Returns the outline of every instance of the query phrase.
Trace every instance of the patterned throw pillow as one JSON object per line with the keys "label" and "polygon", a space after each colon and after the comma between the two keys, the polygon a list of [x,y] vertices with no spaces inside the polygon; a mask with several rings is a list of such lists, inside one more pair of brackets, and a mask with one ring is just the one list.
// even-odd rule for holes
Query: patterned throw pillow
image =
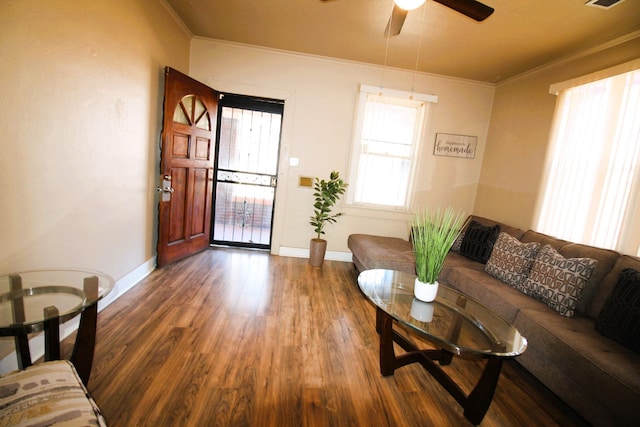
{"label": "patterned throw pillow", "polygon": [[463,230],[458,236],[453,243],[451,248],[450,251],[453,252],[459,253],[461,250],[462,241],[463,241],[465,233]]}
{"label": "patterned throw pillow", "polygon": [[484,226],[475,221],[471,221],[464,235],[464,237],[461,243],[461,254],[473,260],[483,263],[483,264],[487,262],[492,252],[493,246],[500,232],[500,225],[490,226]]}
{"label": "patterned throw pillow", "polygon": [[523,243],[514,237],[505,232],[501,232],[498,237],[490,257],[485,267],[485,271],[491,275],[514,287],[520,285],[528,276],[532,265],[540,249],[541,244],[537,242]]}
{"label": "patterned throw pillow", "polygon": [[515,287],[527,294],[532,296],[543,302],[566,317],[573,317],[577,301],[581,294],[598,261],[590,258],[565,258],[549,245],[545,245],[538,253],[528,277],[521,285]]}
{"label": "patterned throw pillow", "polygon": [[630,268],[622,270],[617,283],[611,295],[605,304],[596,321],[595,325],[595,329],[604,335],[617,341],[633,351],[640,353],[640,272]]}

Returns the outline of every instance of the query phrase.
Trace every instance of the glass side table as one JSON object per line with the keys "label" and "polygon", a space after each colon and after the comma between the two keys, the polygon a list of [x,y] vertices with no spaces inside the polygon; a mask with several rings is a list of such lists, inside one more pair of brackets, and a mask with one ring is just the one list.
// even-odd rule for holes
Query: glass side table
{"label": "glass side table", "polygon": [[45,340],[45,361],[60,359],[60,339],[59,328],[60,324],[80,315],[80,322],[71,359],[85,386],[88,382],[93,360],[97,322],[97,303],[112,290],[115,281],[109,276],[100,272],[85,270],[37,270],[13,273],[0,276],[0,336],[14,336],[19,369],[24,369],[32,364],[28,340],[28,334],[43,331]]}

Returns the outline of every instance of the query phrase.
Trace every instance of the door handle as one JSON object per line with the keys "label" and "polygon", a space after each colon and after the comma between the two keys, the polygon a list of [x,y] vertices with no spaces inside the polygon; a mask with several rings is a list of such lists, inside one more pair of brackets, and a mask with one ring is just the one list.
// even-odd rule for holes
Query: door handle
{"label": "door handle", "polygon": [[160,201],[163,202],[167,202],[171,201],[171,195],[173,192],[173,188],[167,185],[163,186],[165,187],[156,187],[156,191],[161,194],[160,195]]}
{"label": "door handle", "polygon": [[171,196],[174,191],[174,190],[171,185],[171,181],[169,176],[165,176],[163,180],[162,187],[158,186],[156,189],[157,192],[161,194],[161,202],[168,202],[171,200]]}
{"label": "door handle", "polygon": [[162,186],[158,186],[155,190],[159,193],[163,193],[163,196],[168,196],[175,191],[172,187],[171,179],[171,175],[164,175],[162,178]]}

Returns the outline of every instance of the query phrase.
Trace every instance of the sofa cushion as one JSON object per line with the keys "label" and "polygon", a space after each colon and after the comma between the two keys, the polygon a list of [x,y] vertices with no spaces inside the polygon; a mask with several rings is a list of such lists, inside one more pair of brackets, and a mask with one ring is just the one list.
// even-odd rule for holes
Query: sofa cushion
{"label": "sofa cushion", "polygon": [[67,361],[52,361],[34,365],[22,371],[13,372],[0,377],[0,425],[30,425],[107,426],[100,411],[82,383],[72,364]]}
{"label": "sofa cushion", "polygon": [[539,242],[523,243],[505,232],[501,232],[498,237],[490,257],[485,267],[485,271],[493,276],[514,287],[518,285],[527,278],[534,260],[540,248]]}
{"label": "sofa cushion", "polygon": [[488,226],[484,226],[474,220],[472,220],[466,230],[461,245],[461,253],[471,259],[479,262],[486,263],[490,257],[493,246],[500,232],[500,225]]}
{"label": "sofa cushion", "polygon": [[527,338],[529,345],[526,351],[516,360],[532,373],[568,404],[587,417],[588,421],[594,425],[627,426],[637,425],[638,403],[640,391],[640,355],[595,331],[593,319],[579,315],[569,318],[557,315],[555,311],[524,308],[517,314],[514,324],[521,334]]}
{"label": "sofa cushion", "polygon": [[589,307],[599,285],[607,273],[611,271],[616,261],[620,256],[618,252],[612,250],[599,248],[582,244],[570,243],[562,246],[557,251],[566,258],[591,258],[597,260],[598,262],[585,286],[576,306],[576,311],[590,316]]}
{"label": "sofa cushion", "polygon": [[574,315],[576,304],[585,285],[598,261],[588,258],[565,258],[549,245],[544,245],[537,255],[528,277],[522,284],[517,286],[519,290],[540,300],[564,316],[570,317]]}
{"label": "sofa cushion", "polygon": [[596,321],[595,326],[596,330],[604,335],[613,339],[634,351],[640,353],[640,272],[632,269],[624,269],[621,274],[617,284]]}
{"label": "sofa cushion", "polygon": [[388,269],[406,272],[411,274],[415,274],[415,257],[413,252],[411,243],[406,240],[394,237],[389,237],[361,234],[353,234],[348,237],[348,246],[354,255],[353,262],[360,271],[368,269]]}
{"label": "sofa cushion", "polygon": [[[513,322],[518,312],[523,308],[535,308],[539,310],[547,310],[553,313],[557,316],[557,313],[543,303],[519,291],[496,278],[488,274],[483,269],[459,267],[452,268],[443,280],[438,281],[461,292],[491,309],[508,322]],[[481,266],[482,264],[468,260],[466,261]]]}
{"label": "sofa cushion", "polygon": [[526,243],[533,242],[539,242],[543,246],[548,245],[555,249],[559,249],[562,245],[563,246],[570,242],[560,239],[538,232],[531,230],[527,230],[519,240]]}
{"label": "sofa cushion", "polygon": [[442,270],[438,278],[439,281],[445,280],[446,281],[449,274],[457,269],[464,268],[476,270],[481,272],[484,271],[484,264],[471,260],[463,255],[459,253],[449,253],[445,259]]}
{"label": "sofa cushion", "polygon": [[592,318],[597,318],[616,285],[623,270],[627,268],[631,268],[640,272],[640,257],[636,257],[628,255],[622,255],[617,259],[613,268],[603,279],[596,289],[596,292],[591,302],[588,313]]}

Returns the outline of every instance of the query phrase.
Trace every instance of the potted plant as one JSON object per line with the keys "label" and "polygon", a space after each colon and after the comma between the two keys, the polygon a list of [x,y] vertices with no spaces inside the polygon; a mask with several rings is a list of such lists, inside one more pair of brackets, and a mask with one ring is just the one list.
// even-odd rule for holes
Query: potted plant
{"label": "potted plant", "polygon": [[427,302],[435,300],[437,294],[438,284],[437,279],[442,269],[446,257],[452,245],[466,224],[464,212],[449,207],[445,209],[428,209],[415,215],[412,224],[412,238],[416,264],[416,273],[417,277],[414,286],[414,294],[417,299]]}
{"label": "potted plant", "polygon": [[327,223],[335,223],[337,217],[341,216],[344,212],[331,213],[333,207],[348,186],[340,177],[338,171],[332,171],[329,180],[320,179],[316,177],[314,187],[314,215],[310,217],[310,223],[314,228],[317,238],[311,239],[310,248],[310,264],[314,266],[321,266],[323,262],[326,250],[327,242],[320,237],[325,233],[324,228]]}

